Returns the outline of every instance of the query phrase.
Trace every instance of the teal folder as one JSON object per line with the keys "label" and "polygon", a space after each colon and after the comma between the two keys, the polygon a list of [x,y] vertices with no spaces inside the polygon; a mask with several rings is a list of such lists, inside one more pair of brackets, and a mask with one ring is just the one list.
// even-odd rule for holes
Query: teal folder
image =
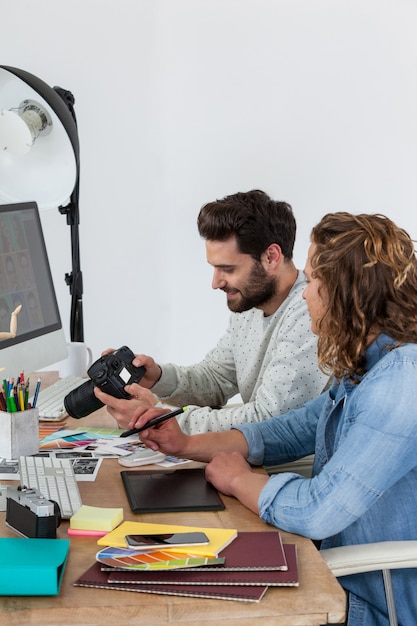
{"label": "teal folder", "polygon": [[70,540],[30,538],[0,538],[0,596],[50,596],[58,594],[60,587],[69,549]]}

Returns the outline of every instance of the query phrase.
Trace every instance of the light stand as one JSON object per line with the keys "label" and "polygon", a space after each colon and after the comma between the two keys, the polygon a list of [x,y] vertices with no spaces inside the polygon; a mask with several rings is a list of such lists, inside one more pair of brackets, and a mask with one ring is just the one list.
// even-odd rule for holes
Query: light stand
{"label": "light stand", "polygon": [[60,213],[66,216],[71,233],[72,272],[65,274],[65,280],[71,293],[70,336],[72,342],[84,342],[82,297],[83,285],[80,263],[79,232],[79,192],[80,172],[79,143],[73,96],[70,92],[58,87],[52,88],[35,76],[23,70],[7,66],[0,66],[0,200],[7,202],[35,201],[40,209],[58,207]]}

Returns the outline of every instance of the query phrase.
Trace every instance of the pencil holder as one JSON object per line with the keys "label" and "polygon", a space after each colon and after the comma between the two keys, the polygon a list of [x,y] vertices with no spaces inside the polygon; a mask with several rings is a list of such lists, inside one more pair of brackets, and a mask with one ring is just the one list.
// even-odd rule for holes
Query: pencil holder
{"label": "pencil holder", "polygon": [[29,410],[10,413],[6,412],[0,412],[0,456],[8,459],[16,459],[20,456],[32,455],[39,453],[39,408],[29,409]]}

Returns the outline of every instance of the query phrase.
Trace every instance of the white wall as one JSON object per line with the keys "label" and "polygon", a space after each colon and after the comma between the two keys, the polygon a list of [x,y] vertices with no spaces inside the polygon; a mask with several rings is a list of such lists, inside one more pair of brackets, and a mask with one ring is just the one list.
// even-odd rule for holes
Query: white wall
{"label": "white wall", "polygon": [[[417,4],[414,0],[141,0],[72,0],[66,3],[55,0],[0,0],[0,64],[26,69],[48,83],[69,89],[75,96],[81,146],[81,262],[84,278],[84,335],[97,357],[104,347],[126,344],[161,361],[196,362],[215,342],[227,325],[228,313],[223,294],[211,291],[211,272],[205,260],[205,250],[196,230],[196,218],[201,204],[234,192],[258,188],[292,204],[298,223],[296,262],[302,268],[311,228],[327,211],[384,212],[417,237],[417,39],[415,35]],[[63,275],[71,269],[69,229],[58,211],[46,211],[42,218],[63,321],[69,335],[69,293]]]}

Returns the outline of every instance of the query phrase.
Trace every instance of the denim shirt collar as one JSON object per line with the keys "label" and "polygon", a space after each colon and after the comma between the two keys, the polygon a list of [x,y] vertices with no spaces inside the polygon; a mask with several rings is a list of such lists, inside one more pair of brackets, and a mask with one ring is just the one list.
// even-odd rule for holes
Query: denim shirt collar
{"label": "denim shirt collar", "polygon": [[385,333],[381,333],[369,346],[366,351],[366,372],[373,368],[378,361],[386,355],[389,351],[393,349],[397,342]]}
{"label": "denim shirt collar", "polygon": [[[369,346],[366,351],[365,357],[366,361],[365,366],[365,375],[398,343],[388,335],[382,332]],[[343,379],[340,384],[336,383],[330,389],[331,391],[330,396],[334,401],[337,397],[335,396],[348,395],[356,385],[352,385],[350,379]],[[363,376],[358,379],[363,380]]]}

